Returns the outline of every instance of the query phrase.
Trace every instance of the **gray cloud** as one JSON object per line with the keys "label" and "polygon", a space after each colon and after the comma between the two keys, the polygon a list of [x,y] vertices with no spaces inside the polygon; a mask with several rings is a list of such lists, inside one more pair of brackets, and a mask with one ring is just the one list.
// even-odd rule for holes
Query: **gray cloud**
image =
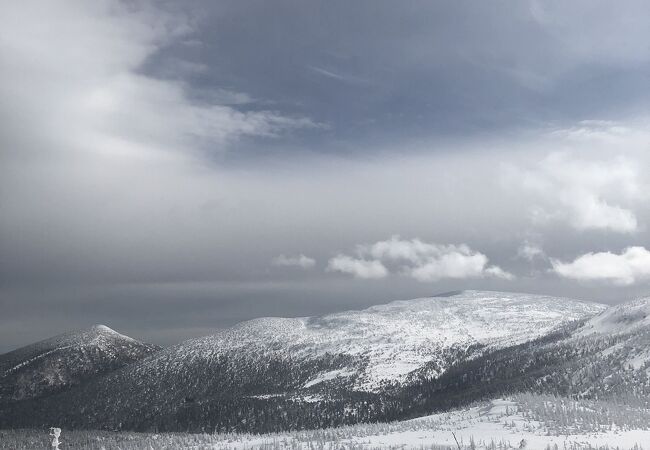
{"label": "gray cloud", "polygon": [[306,256],[302,254],[295,256],[287,256],[283,254],[273,258],[272,263],[274,265],[284,267],[299,267],[303,269],[308,269],[314,267],[316,263],[315,259]]}
{"label": "gray cloud", "polygon": [[[649,120],[638,111],[647,111],[648,25],[643,3],[523,2],[499,5],[462,2],[402,5],[386,2],[275,3],[251,2],[128,4],[110,2],[51,4],[16,2],[0,5],[0,254],[0,340],[6,348],[65,330],[103,321],[129,334],[167,344],[257,316],[315,314],[463,288],[521,290],[616,302],[648,289],[646,278],[635,275],[632,285],[594,285],[545,271],[526,276],[515,257],[522,242],[534,235],[548,256],[574,270],[581,255],[610,253],[620,260],[624,247],[647,247],[650,212],[647,207]],[[433,259],[403,261],[370,252],[338,259],[334,266],[358,278],[321,270],[282,270],[268,264],[280,255],[301,268],[354,248],[360,242],[380,242],[395,234],[420,237],[423,243],[465,243],[464,247],[441,246]],[[451,253],[475,262],[472,278],[450,278],[443,259]],[[377,262],[372,283],[358,279],[360,262]],[[396,274],[406,264],[409,276],[383,276],[379,265]],[[421,284],[413,277],[437,281]]]}
{"label": "gray cloud", "polygon": [[[374,145],[389,138],[431,134],[456,135],[523,126],[546,121],[614,117],[648,101],[643,72],[650,61],[645,43],[650,37],[641,1],[626,1],[613,6],[603,2],[524,2],[480,5],[468,1],[398,5],[392,2],[315,2],[300,4],[281,0],[271,8],[263,2],[211,2],[204,22],[199,22],[199,36],[206,38],[191,56],[213,67],[199,82],[231,85],[256,97],[270,99],[283,108],[297,108],[318,120],[332,124],[336,139],[325,151],[351,151],[344,143],[371,135]],[[186,47],[179,47],[178,54],[187,54]],[[371,152],[371,145],[357,152]]]}
{"label": "gray cloud", "polygon": [[544,259],[546,256],[543,248],[538,244],[527,240],[521,244],[517,250],[517,257],[520,258],[525,259],[531,262],[538,258]]}

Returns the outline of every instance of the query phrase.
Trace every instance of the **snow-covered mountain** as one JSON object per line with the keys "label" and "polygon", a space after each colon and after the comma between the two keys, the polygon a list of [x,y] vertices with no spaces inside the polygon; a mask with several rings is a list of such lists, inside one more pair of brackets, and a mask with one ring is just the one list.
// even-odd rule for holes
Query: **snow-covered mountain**
{"label": "snow-covered mountain", "polygon": [[103,325],[95,325],[89,329],[60,335],[23,347],[0,356],[0,402],[24,400],[50,394],[77,384],[92,377],[114,370],[141,359],[159,349],[155,346],[143,343],[121,334]]}
{"label": "snow-covered mountain", "polygon": [[[29,424],[43,425],[53,418],[59,423],[74,426],[133,429],[203,429],[271,431],[291,427],[316,427],[396,417],[409,407],[388,397],[408,386],[439,378],[454,366],[544,337],[587,320],[605,309],[603,305],[556,297],[481,291],[463,291],[440,296],[395,302],[358,311],[351,311],[316,317],[292,318],[266,318],[249,321],[207,337],[190,340],[158,352],[140,361],[56,396],[15,406],[13,416],[27,418]],[[74,406],[86,405],[80,410]]]}
{"label": "snow-covered mountain", "polygon": [[190,365],[195,361],[218,360],[221,355],[270,355],[303,360],[318,359],[328,355],[345,355],[349,361],[331,371],[326,371],[307,381],[303,387],[309,387],[336,378],[355,377],[354,389],[376,391],[384,382],[404,382],[409,374],[427,366],[429,376],[436,376],[443,372],[450,363],[481,351],[514,345],[540,337],[565,324],[592,316],[604,310],[603,305],[562,298],[536,295],[480,291],[464,291],[441,296],[394,302],[369,308],[361,311],[349,311],[317,317],[291,318],[265,318],[248,321],[214,335],[188,341],[166,350],[139,368],[145,370],[155,367],[158,361],[174,361],[178,364]]}
{"label": "snow-covered mountain", "polygon": [[[0,427],[44,426],[53,423],[72,428],[151,430],[272,432],[290,429],[319,428],[364,422],[401,420],[463,407],[475,401],[527,393],[584,401],[607,402],[640,411],[650,409],[650,297],[608,308],[599,304],[554,297],[481,291],[463,291],[316,317],[255,319],[206,337],[190,340],[157,352],[52,395],[34,398],[14,392],[29,392],[33,378],[25,377],[20,388],[6,389],[8,377],[32,366],[42,381],[50,378],[79,357],[65,351],[71,342],[120,342],[109,346],[94,344],[102,349],[128,346],[132,340],[100,327],[80,335],[66,335],[0,357],[0,366],[5,374],[3,389],[18,400],[0,406]],[[54,355],[55,371],[37,365]]]}

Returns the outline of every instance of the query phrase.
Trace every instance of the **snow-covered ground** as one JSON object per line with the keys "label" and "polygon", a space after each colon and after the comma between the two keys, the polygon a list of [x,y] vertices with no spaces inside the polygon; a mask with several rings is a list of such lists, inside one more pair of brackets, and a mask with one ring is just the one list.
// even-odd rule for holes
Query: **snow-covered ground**
{"label": "snow-covered ground", "polygon": [[[376,449],[467,449],[490,450],[504,449],[553,450],[618,449],[622,450],[650,448],[650,410],[629,410],[623,407],[598,403],[524,394],[508,399],[497,399],[464,409],[393,423],[364,424],[335,428],[260,435],[245,434],[119,433],[86,431],[64,432],[61,438],[67,448],[128,449],[191,449],[195,450],[312,449],[334,450],[345,449],[367,450]],[[33,448],[46,439],[41,430],[0,431],[0,448],[24,449]],[[632,417],[637,425],[631,427],[624,424]]]}
{"label": "snow-covered ground", "polygon": [[516,400],[497,399],[471,408],[428,416],[407,421],[384,424],[367,424],[312,432],[316,437],[309,437],[310,432],[301,432],[269,435],[233,437],[227,442],[213,444],[213,449],[253,449],[269,447],[310,449],[314,442],[329,444],[334,448],[378,449],[405,448],[423,448],[441,446],[482,449],[519,448],[544,450],[548,448],[571,449],[581,449],[605,447],[627,449],[650,444],[650,422],[647,429],[624,429],[621,425],[611,424],[601,431],[582,432],[577,429],[571,433],[561,432],[552,424],[533,419],[534,414]]}

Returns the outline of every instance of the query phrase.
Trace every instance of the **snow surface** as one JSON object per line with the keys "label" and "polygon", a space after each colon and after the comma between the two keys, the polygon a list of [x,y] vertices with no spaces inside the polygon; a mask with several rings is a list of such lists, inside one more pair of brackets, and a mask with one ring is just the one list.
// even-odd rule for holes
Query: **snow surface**
{"label": "snow surface", "polygon": [[[224,353],[235,354],[273,354],[302,359],[316,358],[325,355],[348,355],[366,361],[365,368],[343,367],[340,373],[355,372],[360,375],[356,380],[356,389],[374,391],[385,381],[403,382],[411,372],[427,366],[430,375],[435,376],[445,371],[451,360],[476,354],[482,348],[500,348],[525,342],[540,337],[569,322],[590,317],[605,309],[604,305],[556,297],[526,294],[480,291],[464,291],[450,295],[394,302],[369,308],[361,311],[349,311],[318,317],[286,318],[264,318],[248,321],[214,335],[184,342],[163,352],[182,365],[192,359],[212,359]],[[329,379],[326,372],[306,383],[307,388]]]}
{"label": "snow surface", "polygon": [[[637,445],[647,445],[650,441],[650,429],[623,430],[614,426],[603,432],[559,434],[548,424],[530,419],[521,405],[515,401],[506,399],[496,399],[475,407],[427,416],[407,421],[382,424],[364,424],[334,429],[316,430],[311,433],[319,439],[318,448],[365,448],[369,449],[386,448],[422,448],[433,445],[456,447],[456,438],[463,448],[470,448],[470,442],[474,442],[477,450],[488,449],[494,443],[497,448],[518,448],[524,440],[526,450],[543,450],[549,447],[578,449],[608,445],[612,448],[630,449]],[[213,444],[212,449],[243,449],[274,448],[309,449],[318,444],[308,431],[261,435],[231,435],[227,441]]]}
{"label": "snow surface", "polygon": [[587,322],[578,335],[585,336],[595,333],[604,334],[630,333],[637,329],[650,326],[650,297],[645,297],[608,308]]}
{"label": "snow surface", "polygon": [[355,372],[349,370],[341,369],[331,371],[322,373],[317,377],[311,380],[304,385],[305,388],[308,388],[317,384],[327,381],[332,380],[339,377],[347,377],[351,376],[355,374]]}
{"label": "snow surface", "polygon": [[98,336],[105,335],[111,336],[116,339],[133,342],[137,342],[136,340],[130,337],[120,333],[116,331],[105,325],[99,324],[91,326],[91,330],[97,332]]}

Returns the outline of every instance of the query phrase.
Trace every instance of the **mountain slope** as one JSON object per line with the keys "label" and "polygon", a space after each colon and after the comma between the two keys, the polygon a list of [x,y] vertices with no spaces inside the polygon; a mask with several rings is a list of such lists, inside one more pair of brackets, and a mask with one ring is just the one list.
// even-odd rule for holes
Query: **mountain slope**
{"label": "mountain slope", "polygon": [[470,360],[460,361],[435,380],[423,378],[400,391],[398,403],[410,403],[411,415],[416,416],[435,409],[452,408],[476,399],[483,399],[520,392],[533,392],[582,399],[615,401],[633,407],[650,408],[650,305],[650,296],[611,307],[577,327],[566,327],[539,340],[493,351]]}
{"label": "mountain slope", "polygon": [[646,327],[650,327],[650,297],[643,297],[635,300],[610,307],[591,319],[580,330],[579,335],[584,336],[591,334],[616,334],[632,332],[637,329]]}
{"label": "mountain slope", "polygon": [[[583,367],[576,378],[582,380],[577,389],[582,397],[595,398],[601,397],[618,398],[625,397],[630,401],[634,400],[646,407],[650,406],[650,297],[645,297],[609,308],[586,323],[573,337],[578,347],[593,349],[589,359],[583,362]],[[586,382],[592,378],[594,382]]]}
{"label": "mountain slope", "polygon": [[118,333],[103,325],[96,325],[87,330],[63,334],[23,347],[0,356],[0,402],[16,401],[40,397],[75,385],[94,376],[114,370],[141,359],[158,350],[158,347],[140,342]]}
{"label": "mountain slope", "polygon": [[[401,405],[386,403],[384,394],[422,379],[439,377],[455,364],[541,337],[575,321],[585,320],[603,310],[603,305],[547,296],[477,291],[466,291],[444,296],[395,302],[366,309],[315,317],[286,319],[268,318],[248,321],[214,335],[184,342],[67,393],[46,400],[17,407],[12,415],[31,424],[42,425],[50,418],[68,426],[134,429],[205,429],[270,431],[290,427],[315,427],[372,420],[380,416],[389,419],[403,409]],[[81,411],[74,408],[79,404],[86,405]]]}
{"label": "mountain slope", "polygon": [[[384,382],[403,382],[408,374],[428,364],[432,377],[441,374],[448,365],[448,356],[454,360],[461,354],[466,354],[480,348],[495,349],[520,343],[545,335],[562,324],[589,317],[603,310],[603,305],[547,296],[479,291],[464,291],[453,295],[394,302],[360,311],[351,311],[316,317],[287,319],[283,318],[266,318],[249,321],[215,335],[188,341],[166,351],[186,363],[194,359],[214,359],[224,354],[248,352],[258,354],[290,355],[294,359],[312,359],[328,355],[345,355],[359,364],[339,372],[338,378],[351,373],[357,374],[355,389],[374,391]],[[317,383],[315,379],[306,383],[312,386]],[[327,379],[332,374],[322,373]]]}

